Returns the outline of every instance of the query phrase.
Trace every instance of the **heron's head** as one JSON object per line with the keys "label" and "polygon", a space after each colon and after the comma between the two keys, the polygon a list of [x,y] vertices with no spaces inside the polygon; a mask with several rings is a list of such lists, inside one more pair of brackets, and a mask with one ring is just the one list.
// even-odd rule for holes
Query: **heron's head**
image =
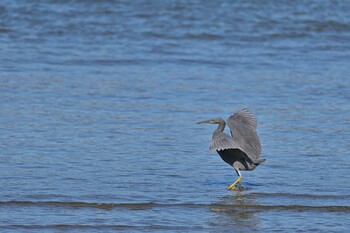
{"label": "heron's head", "polygon": [[206,124],[204,123],[209,124],[218,124],[222,122],[224,122],[224,121],[223,119],[219,117],[220,118],[215,118],[208,120],[197,122],[197,124]]}

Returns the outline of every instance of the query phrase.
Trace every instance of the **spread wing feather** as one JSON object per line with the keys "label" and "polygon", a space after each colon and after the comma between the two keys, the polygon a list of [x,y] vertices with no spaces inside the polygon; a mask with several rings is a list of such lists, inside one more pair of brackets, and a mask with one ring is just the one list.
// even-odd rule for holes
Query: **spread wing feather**
{"label": "spread wing feather", "polygon": [[222,132],[214,135],[213,136],[209,149],[211,151],[218,151],[228,149],[233,149],[238,148],[233,138],[226,134]]}
{"label": "spread wing feather", "polygon": [[253,161],[258,159],[261,152],[261,146],[259,138],[256,131],[257,123],[256,119],[249,109],[243,109],[228,117],[227,124],[231,131],[232,136],[234,141],[238,147],[240,149],[247,154],[249,158],[253,160]]}

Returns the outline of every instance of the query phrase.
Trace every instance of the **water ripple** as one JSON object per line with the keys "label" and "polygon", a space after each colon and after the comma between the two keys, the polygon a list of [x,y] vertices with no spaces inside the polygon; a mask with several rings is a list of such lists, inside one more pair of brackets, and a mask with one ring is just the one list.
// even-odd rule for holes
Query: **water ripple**
{"label": "water ripple", "polygon": [[53,201],[43,202],[21,201],[7,201],[5,202],[0,202],[0,207],[42,207],[65,208],[93,208],[109,210],[112,209],[144,210],[156,208],[209,208],[214,211],[231,211],[237,209],[242,209],[260,211],[283,210],[310,211],[337,212],[350,212],[350,206],[338,206],[334,205],[326,206],[297,205],[272,205],[250,204],[245,203],[241,205],[221,204],[205,204],[183,203],[156,203],[152,202],[142,203],[99,203],[77,202],[57,202]]}

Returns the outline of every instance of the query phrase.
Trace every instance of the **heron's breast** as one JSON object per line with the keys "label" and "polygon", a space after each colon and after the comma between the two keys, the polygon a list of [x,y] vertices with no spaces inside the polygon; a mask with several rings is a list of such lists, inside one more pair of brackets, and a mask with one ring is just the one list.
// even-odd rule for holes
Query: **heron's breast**
{"label": "heron's breast", "polygon": [[241,160],[244,160],[241,155],[241,151],[238,149],[227,149],[223,150],[217,151],[220,156],[222,159],[224,161],[230,165],[233,166],[234,163]]}

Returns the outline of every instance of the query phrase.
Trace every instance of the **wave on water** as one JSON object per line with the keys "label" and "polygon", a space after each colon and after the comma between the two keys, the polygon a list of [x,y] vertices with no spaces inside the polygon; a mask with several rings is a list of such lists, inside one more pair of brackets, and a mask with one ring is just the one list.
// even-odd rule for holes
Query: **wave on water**
{"label": "wave on water", "polygon": [[0,207],[7,207],[11,206],[16,207],[42,207],[65,208],[95,208],[108,210],[115,209],[142,210],[147,210],[155,208],[208,208],[214,211],[228,211],[242,209],[256,211],[284,210],[293,211],[293,210],[300,211],[311,211],[334,212],[350,212],[350,206],[330,205],[321,206],[303,205],[278,205],[256,204],[216,204],[218,203],[210,204],[182,203],[156,203],[152,202],[138,203],[100,203],[78,202],[74,202],[42,201],[0,201]]}
{"label": "wave on water", "polygon": [[0,226],[0,229],[7,229],[7,230],[11,229],[18,230],[16,229],[35,230],[43,230],[47,229],[60,230],[70,230],[74,229],[81,230],[95,230],[93,229],[102,230],[178,230],[183,230],[185,231],[196,230],[196,227],[186,226],[179,226],[153,225],[144,226],[124,225],[92,225],[70,224],[55,224],[53,225],[18,225]]}

